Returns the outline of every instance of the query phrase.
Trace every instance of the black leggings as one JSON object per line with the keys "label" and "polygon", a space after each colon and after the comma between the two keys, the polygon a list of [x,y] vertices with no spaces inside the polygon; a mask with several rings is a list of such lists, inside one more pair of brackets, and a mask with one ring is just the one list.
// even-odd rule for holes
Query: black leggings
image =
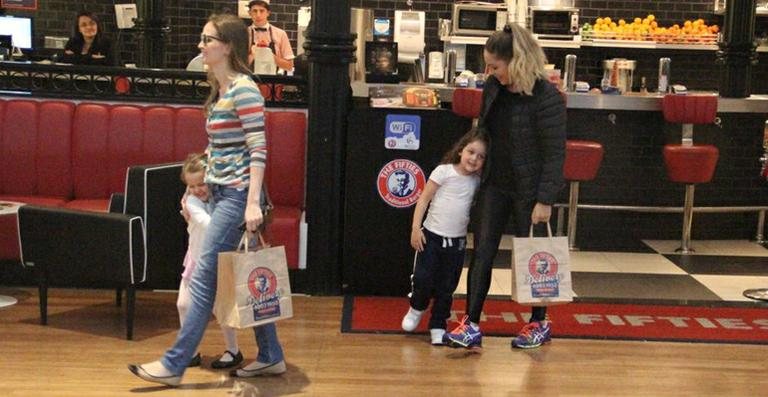
{"label": "black leggings", "polygon": [[[511,214],[514,227],[514,235],[519,236],[528,235],[531,223],[531,215],[536,200],[515,200],[510,193],[492,186],[484,186],[478,193],[477,203],[474,209],[474,247],[470,260],[467,285],[467,314],[472,322],[479,323],[482,309],[490,287],[492,270],[492,263],[498,251],[499,243]],[[546,313],[546,307],[532,307],[531,321],[541,321],[545,319]],[[543,231],[546,236],[546,225],[541,223],[534,226],[534,234],[539,235]]]}

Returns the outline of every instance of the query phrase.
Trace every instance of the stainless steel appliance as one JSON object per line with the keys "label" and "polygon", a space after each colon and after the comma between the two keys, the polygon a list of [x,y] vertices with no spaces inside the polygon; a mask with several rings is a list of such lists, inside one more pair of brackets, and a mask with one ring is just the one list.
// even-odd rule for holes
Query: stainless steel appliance
{"label": "stainless steel appliance", "polygon": [[531,6],[529,9],[529,26],[531,30],[538,38],[545,39],[561,39],[572,40],[574,36],[578,34],[579,30],[579,9],[574,7],[552,6]]}
{"label": "stainless steel appliance", "polygon": [[355,54],[357,62],[350,65],[350,81],[356,81],[365,79],[366,69],[366,42],[373,41],[373,33],[374,15],[372,9],[356,8],[351,8],[351,17],[350,32],[357,35],[354,43],[356,47]]}
{"label": "stainless steel appliance", "polygon": [[498,4],[490,3],[458,3],[453,6],[452,24],[453,22],[452,35],[460,35],[488,36],[498,30],[501,30],[507,22],[508,16],[506,5],[502,3]]}
{"label": "stainless steel appliance", "polygon": [[[354,43],[356,47],[355,54],[357,62],[350,64],[350,81],[364,80],[366,71],[366,55],[365,50],[366,42],[373,41],[373,31],[374,15],[372,9],[356,8],[352,8],[350,18],[350,32],[357,34]],[[305,36],[311,17],[311,7],[300,7],[298,14],[297,45],[297,55],[304,53],[303,46],[306,39]]]}
{"label": "stainless steel appliance", "polygon": [[634,71],[638,63],[634,60],[630,60],[621,58],[615,58],[613,59],[607,59],[602,62],[603,70],[604,73],[603,78],[604,85],[616,88],[622,94],[627,93],[632,91]]}

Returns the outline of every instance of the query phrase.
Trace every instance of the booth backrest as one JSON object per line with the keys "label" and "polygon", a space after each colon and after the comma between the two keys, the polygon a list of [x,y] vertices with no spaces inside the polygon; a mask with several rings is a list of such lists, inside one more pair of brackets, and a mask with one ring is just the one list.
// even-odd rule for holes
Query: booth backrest
{"label": "booth backrest", "polygon": [[270,197],[275,205],[303,208],[304,197],[306,116],[302,113],[296,112],[266,112],[266,125],[268,148],[266,182]]}
{"label": "booth backrest", "polygon": [[[126,170],[130,165],[166,163],[183,160],[190,152],[202,152],[208,143],[204,113],[200,107],[186,107],[119,105],[83,102],[18,100],[0,100],[0,195],[55,197],[66,200],[107,200],[111,194],[124,192]],[[269,111],[265,114],[268,134],[268,159],[266,181],[272,199],[276,205],[303,208],[304,194],[306,116],[303,112]]]}
{"label": "booth backrest", "polygon": [[176,115],[174,129],[175,130],[173,147],[174,149],[173,159],[184,159],[189,153],[201,151],[205,149],[208,143],[207,134],[205,130],[205,115],[201,108],[184,107],[176,109]]}
{"label": "booth backrest", "polygon": [[203,110],[192,108],[183,108],[177,109],[162,106],[140,107],[129,105],[112,106],[103,104],[86,103],[78,105],[75,113],[73,137],[73,152],[74,196],[79,199],[106,198],[112,193],[124,191],[126,170],[130,165],[143,164],[157,164],[183,160],[189,152],[202,152],[207,144],[207,136],[205,132]]}
{"label": "booth backrest", "polygon": [[70,164],[71,136],[71,121],[75,106],[69,102],[48,101],[40,102],[24,100],[0,101],[0,176],[0,194],[11,195],[30,195],[64,197],[70,197],[72,193],[72,177]]}

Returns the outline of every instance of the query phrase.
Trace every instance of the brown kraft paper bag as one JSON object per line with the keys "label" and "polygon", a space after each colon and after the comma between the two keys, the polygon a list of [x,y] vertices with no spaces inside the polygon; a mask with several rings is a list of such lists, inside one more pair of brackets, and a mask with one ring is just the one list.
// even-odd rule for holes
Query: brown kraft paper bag
{"label": "brown kraft paper bag", "polygon": [[273,247],[265,247],[262,242],[262,248],[254,251],[248,249],[247,236],[244,236],[246,250],[219,253],[218,266],[217,290],[213,312],[220,324],[236,328],[254,327],[293,317],[291,294],[285,250],[283,246]]}
{"label": "brown kraft paper bag", "polygon": [[533,237],[533,228],[532,226],[528,237],[517,237],[513,238],[512,263],[512,280],[511,299],[523,304],[537,306],[546,306],[571,302],[573,298],[570,257],[567,237],[552,237],[551,228],[547,223],[549,237]]}

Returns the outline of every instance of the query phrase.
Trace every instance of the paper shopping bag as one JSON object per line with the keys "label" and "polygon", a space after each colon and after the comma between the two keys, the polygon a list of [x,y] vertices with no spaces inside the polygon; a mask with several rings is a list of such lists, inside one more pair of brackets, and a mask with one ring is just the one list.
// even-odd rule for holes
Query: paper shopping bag
{"label": "paper shopping bag", "polygon": [[511,298],[521,304],[529,304],[540,306],[571,302],[573,298],[570,259],[567,237],[552,237],[551,230],[548,223],[548,237],[533,237],[533,226],[528,237],[513,237],[512,262],[512,287]]}
{"label": "paper shopping bag", "polygon": [[217,291],[213,311],[220,324],[236,328],[244,328],[253,327],[293,317],[291,293],[286,257],[284,247],[264,247],[255,251],[233,251],[220,253],[218,259]]}

